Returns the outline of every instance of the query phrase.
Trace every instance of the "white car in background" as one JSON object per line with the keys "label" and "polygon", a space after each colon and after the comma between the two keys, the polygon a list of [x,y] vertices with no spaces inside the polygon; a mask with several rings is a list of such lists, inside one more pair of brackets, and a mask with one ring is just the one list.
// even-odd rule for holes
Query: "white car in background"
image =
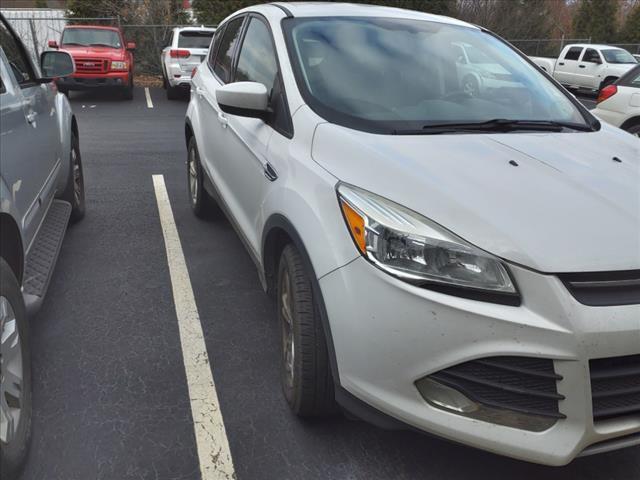
{"label": "white car in background", "polygon": [[640,65],[638,65],[615,83],[602,89],[598,98],[597,108],[592,111],[592,113],[603,120],[632,134],[640,137]]}
{"label": "white car in background", "polygon": [[215,28],[197,27],[173,28],[169,45],[163,49],[161,56],[163,83],[168,99],[174,99],[178,97],[181,91],[188,91],[190,87],[192,72],[204,59],[207,55],[208,51]]}
{"label": "white car in background", "polygon": [[[393,8],[340,4],[284,2],[254,6],[231,15],[218,26],[208,58],[195,73],[185,127],[189,200],[196,216],[224,210],[255,263],[264,289],[276,298],[280,337],[280,374],[284,396],[293,412],[302,417],[326,415],[340,407],[379,425],[427,431],[458,442],[533,462],[560,466],[582,456],[640,444],[640,146],[637,139],[595,118],[579,101],[510,45],[479,27],[453,19]],[[510,75],[506,86],[473,95],[465,91],[458,71],[459,44],[468,44]]]}

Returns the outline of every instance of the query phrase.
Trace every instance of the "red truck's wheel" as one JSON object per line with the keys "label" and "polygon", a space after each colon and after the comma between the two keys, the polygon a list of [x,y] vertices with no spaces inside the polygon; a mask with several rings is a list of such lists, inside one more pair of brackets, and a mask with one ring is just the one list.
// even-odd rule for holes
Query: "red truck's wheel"
{"label": "red truck's wheel", "polygon": [[123,90],[123,95],[124,99],[128,100],[132,100],[133,98],[133,93],[134,87],[133,76],[131,73],[129,76],[129,83]]}

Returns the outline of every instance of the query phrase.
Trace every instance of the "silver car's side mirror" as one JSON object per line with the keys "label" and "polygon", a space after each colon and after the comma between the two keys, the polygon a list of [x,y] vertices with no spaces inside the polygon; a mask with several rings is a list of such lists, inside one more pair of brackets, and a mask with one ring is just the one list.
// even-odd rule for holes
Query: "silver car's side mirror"
{"label": "silver car's side mirror", "polygon": [[264,119],[266,118],[269,111],[268,107],[269,95],[267,89],[263,84],[256,82],[236,82],[228,84],[216,89],[216,98],[221,110],[232,115]]}
{"label": "silver car's side mirror", "polygon": [[73,59],[69,53],[62,51],[46,51],[41,54],[40,62],[43,79],[42,77],[41,82],[51,81],[52,79],[66,77],[73,74],[75,71],[75,64]]}

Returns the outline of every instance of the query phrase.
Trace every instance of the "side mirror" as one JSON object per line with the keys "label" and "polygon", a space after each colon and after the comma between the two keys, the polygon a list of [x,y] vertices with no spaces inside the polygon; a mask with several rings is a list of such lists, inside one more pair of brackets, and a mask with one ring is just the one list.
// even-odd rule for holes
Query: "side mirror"
{"label": "side mirror", "polygon": [[135,42],[127,42],[126,46],[126,50],[131,51],[135,51],[136,47],[136,46]]}
{"label": "side mirror", "polygon": [[228,84],[216,89],[216,98],[221,110],[232,115],[262,119],[266,119],[268,112],[268,107],[269,95],[267,89],[263,84],[255,82],[237,82]]}
{"label": "side mirror", "polygon": [[75,72],[75,64],[73,59],[70,54],[64,51],[46,51],[41,54],[40,62],[42,75],[43,75],[42,81],[50,81],[55,78],[67,77]]}
{"label": "side mirror", "polygon": [[57,41],[53,40],[49,40],[48,43],[48,47],[54,49],[58,49],[59,47]]}

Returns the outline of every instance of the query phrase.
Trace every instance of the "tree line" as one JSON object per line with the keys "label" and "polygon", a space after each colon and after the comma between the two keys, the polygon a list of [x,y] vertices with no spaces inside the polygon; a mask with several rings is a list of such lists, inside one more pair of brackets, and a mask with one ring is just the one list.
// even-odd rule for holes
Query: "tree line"
{"label": "tree line", "polygon": [[[364,3],[391,6],[450,16],[485,27],[508,39],[532,39],[569,38],[591,38],[593,42],[640,43],[640,0],[349,0],[356,3]],[[230,14],[239,9],[259,2],[255,0],[193,0],[192,6],[199,23],[216,24]]]}

